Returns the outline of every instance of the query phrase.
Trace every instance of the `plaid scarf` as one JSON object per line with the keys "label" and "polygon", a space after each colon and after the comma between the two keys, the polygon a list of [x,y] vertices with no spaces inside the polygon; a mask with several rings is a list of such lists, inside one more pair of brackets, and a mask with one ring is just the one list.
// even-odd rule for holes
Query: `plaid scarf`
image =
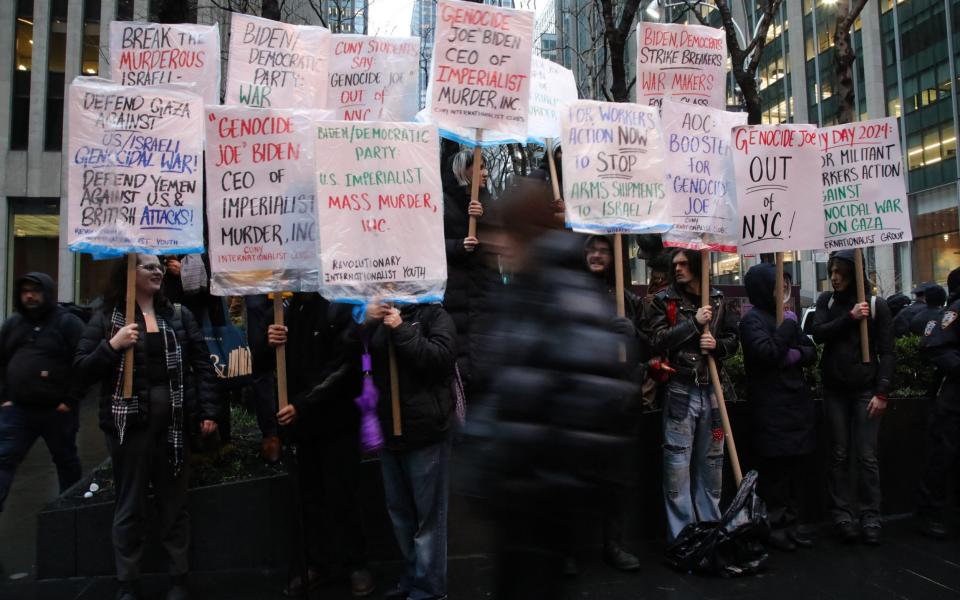
{"label": "plaid scarf", "polygon": [[[171,423],[167,431],[167,440],[169,459],[175,475],[179,473],[183,465],[184,448],[183,405],[184,390],[182,360],[182,351],[177,339],[175,331],[166,320],[158,314],[156,317],[159,330],[163,336],[165,360],[167,370],[170,375]],[[138,414],[140,399],[135,396],[128,398],[123,398],[123,375],[126,355],[124,351],[119,362],[117,379],[111,402],[111,411],[115,426],[118,432],[120,444],[124,441],[128,416]],[[125,317],[116,307],[111,316],[112,329],[113,335],[127,323]]]}

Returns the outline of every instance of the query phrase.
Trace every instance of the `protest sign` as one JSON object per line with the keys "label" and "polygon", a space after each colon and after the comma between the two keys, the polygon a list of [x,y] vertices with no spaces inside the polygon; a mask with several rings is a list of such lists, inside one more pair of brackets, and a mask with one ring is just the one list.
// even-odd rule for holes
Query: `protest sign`
{"label": "protest sign", "polygon": [[258,109],[241,106],[210,107],[207,113],[207,216],[209,236],[211,277],[210,292],[215,295],[247,295],[278,291],[316,291],[318,287],[318,228],[315,196],[313,131],[318,117],[316,112],[290,109]]}
{"label": "protest sign", "polygon": [[373,300],[408,302],[441,301],[446,279],[442,186],[439,171],[439,140],[435,126],[407,123],[330,121],[319,124],[316,130],[316,154],[325,157],[316,174],[319,203],[322,274],[321,293],[326,299],[364,304]]}
{"label": "protest sign", "polygon": [[757,253],[820,249],[823,245],[823,224],[818,197],[819,186],[811,182],[811,177],[820,175],[820,162],[817,129],[814,125],[748,125],[734,128],[732,145],[737,186],[737,196],[741,227],[739,248],[742,253]]}
{"label": "protest sign", "polygon": [[420,39],[415,37],[375,37],[351,34],[334,34],[332,38],[332,50],[327,93],[327,108],[334,111],[333,119],[356,121],[411,121],[416,114],[419,104],[418,72],[420,55]]}
{"label": "protest sign", "polygon": [[897,120],[892,117],[824,128],[820,128],[822,195],[825,224],[825,249],[832,250],[888,244],[912,240],[910,219]]}
{"label": "protest sign", "polygon": [[637,29],[638,50],[637,55],[637,103],[659,107],[664,98],[720,109],[726,108],[726,61],[727,51],[724,29],[704,26],[640,22]]}
{"label": "protest sign", "polygon": [[321,109],[325,108],[331,37],[329,30],[318,26],[299,26],[232,12],[227,81],[225,103],[267,108],[290,108]]}
{"label": "protest sign", "polygon": [[562,119],[563,163],[563,179],[567,226],[580,232],[631,233],[661,233],[669,229],[664,178],[663,137],[657,108],[625,103],[614,103],[580,100],[567,106]]}
{"label": "protest sign", "polygon": [[432,79],[430,91],[433,122],[443,129],[461,127],[490,130],[526,139],[529,114],[530,76],[532,52],[533,12],[489,6],[456,0],[439,0],[437,4],[437,27],[431,67]]}
{"label": "protest sign", "polygon": [[114,82],[130,86],[145,86],[172,83],[196,83],[195,91],[202,96],[206,104],[220,104],[220,46],[219,29],[217,25],[169,24],[123,21],[110,22],[110,53],[111,77]]}
{"label": "protest sign", "polygon": [[68,113],[69,126],[68,159],[68,243],[71,250],[102,256],[118,256],[129,253],[174,254],[203,252],[202,184],[203,178],[203,98],[197,94],[184,90],[153,87],[127,87],[96,77],[76,77],[70,87]]}
{"label": "protest sign", "polygon": [[530,114],[528,126],[528,137],[532,143],[541,143],[546,139],[560,138],[561,132],[561,115],[566,105],[578,99],[578,91],[572,71],[554,62],[534,56],[532,60],[531,73]]}
{"label": "protest sign", "polygon": [[733,127],[746,124],[747,113],[735,113],[666,100],[662,104],[661,116],[666,148],[666,181],[669,206],[668,219],[674,227],[663,235],[663,245],[735,253],[739,236],[736,200],[736,182],[734,177],[731,145],[731,131]]}

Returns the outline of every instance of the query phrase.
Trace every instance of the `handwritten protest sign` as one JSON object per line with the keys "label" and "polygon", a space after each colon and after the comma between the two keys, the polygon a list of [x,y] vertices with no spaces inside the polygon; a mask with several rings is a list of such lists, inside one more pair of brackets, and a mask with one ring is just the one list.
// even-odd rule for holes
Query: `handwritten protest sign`
{"label": "handwritten protest sign", "polygon": [[419,103],[418,73],[420,54],[420,39],[415,37],[375,37],[351,34],[334,34],[332,38],[332,51],[327,96],[327,107],[334,111],[334,118],[339,120],[362,121],[411,121],[416,114]]}
{"label": "handwritten protest sign", "polygon": [[554,62],[534,56],[532,60],[531,73],[530,114],[528,128],[528,136],[532,142],[538,143],[546,139],[560,138],[561,132],[561,115],[566,105],[578,99],[578,91],[572,71]]}
{"label": "handwritten protest sign", "polygon": [[667,150],[666,161],[667,194],[670,207],[668,218],[674,227],[663,235],[663,245],[735,253],[739,237],[736,201],[736,188],[731,147],[731,128],[746,124],[747,113],[733,113],[664,99],[661,116]]}
{"label": "handwritten protest sign", "polygon": [[499,8],[455,0],[439,0],[437,4],[437,25],[432,64],[431,100],[432,118],[437,125],[443,128],[463,127],[490,130],[526,138],[529,106],[533,21],[533,11]]}
{"label": "handwritten protest sign", "polygon": [[206,104],[220,104],[220,46],[219,29],[217,25],[168,24],[122,21],[111,21],[110,26],[110,50],[111,78],[116,82],[130,86],[144,86],[171,83],[193,83]]}
{"label": "handwritten protest sign", "polygon": [[664,98],[722,109],[726,108],[726,51],[725,30],[706,26],[639,22],[637,30],[638,49],[637,56],[637,103],[659,106]]}
{"label": "handwritten protest sign", "polygon": [[739,248],[742,253],[756,253],[819,249],[823,248],[823,224],[818,197],[819,187],[812,182],[812,177],[820,175],[820,161],[817,128],[812,125],[781,125],[773,126],[752,125],[736,127],[733,131],[733,150],[741,228]]}
{"label": "handwritten protest sign", "polygon": [[659,116],[655,108],[626,103],[610,103],[581,100],[568,105],[562,118],[563,164],[563,179],[567,226],[581,232],[632,233],[661,233],[670,228],[665,211],[668,207],[664,182],[663,138]]}
{"label": "handwritten protest sign", "polygon": [[439,140],[435,126],[406,123],[362,123],[338,121],[320,123],[316,131],[316,153],[327,158],[318,167],[316,178],[319,202],[322,271],[321,292],[326,299],[362,303],[375,299],[404,302],[439,301],[443,296],[446,279],[442,187],[439,171]]}
{"label": "handwritten protest sign", "polygon": [[314,174],[315,166],[312,134],[317,116],[314,112],[289,109],[257,109],[240,106],[211,107],[207,114],[207,215],[210,247],[211,293],[217,295],[246,295],[277,291],[316,291],[318,287],[318,232]]}
{"label": "handwritten protest sign", "polygon": [[68,160],[68,241],[70,250],[104,256],[118,256],[134,252],[158,254],[175,253],[198,253],[203,251],[202,185],[203,177],[203,98],[193,92],[152,87],[127,87],[96,77],[76,77],[70,87],[68,114],[69,125]]}
{"label": "handwritten protest sign", "polygon": [[822,173],[822,194],[825,225],[825,249],[831,250],[888,244],[912,240],[910,220],[897,121],[894,117],[823,128],[819,130]]}
{"label": "handwritten protest sign", "polygon": [[232,12],[228,70],[225,104],[236,104],[268,108],[290,108],[321,109],[325,108],[331,36],[327,29],[317,26],[299,26]]}

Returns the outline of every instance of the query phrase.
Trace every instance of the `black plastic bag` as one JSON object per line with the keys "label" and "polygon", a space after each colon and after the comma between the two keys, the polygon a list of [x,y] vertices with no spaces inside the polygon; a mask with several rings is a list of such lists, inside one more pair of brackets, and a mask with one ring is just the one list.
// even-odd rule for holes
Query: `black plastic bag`
{"label": "black plastic bag", "polygon": [[685,527],[674,542],[666,550],[666,560],[669,565],[680,571],[731,577],[754,574],[762,569],[768,556],[763,544],[770,534],[765,504],[756,494],[757,472],[751,471],[745,475],[731,504],[723,514],[720,521],[707,521],[691,524]]}

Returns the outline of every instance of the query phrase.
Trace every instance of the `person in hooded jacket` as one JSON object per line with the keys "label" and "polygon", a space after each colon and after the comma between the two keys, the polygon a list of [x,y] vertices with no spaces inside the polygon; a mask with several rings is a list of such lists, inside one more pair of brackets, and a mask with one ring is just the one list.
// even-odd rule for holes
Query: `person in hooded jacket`
{"label": "person in hooded jacket", "polygon": [[[891,388],[895,357],[892,320],[886,302],[881,298],[871,295],[869,282],[864,282],[868,300],[858,304],[853,249],[832,252],[827,264],[833,291],[822,293],[817,300],[812,331],[815,342],[823,345],[820,366],[822,376],[826,421],[830,436],[831,458],[828,486],[832,520],[840,539],[854,543],[861,534],[865,544],[876,545],[881,542],[880,506],[881,502],[880,477],[877,449],[880,420],[886,409],[888,394]],[[868,322],[870,363],[863,363],[861,354],[860,323],[863,319]],[[849,481],[848,457],[852,454],[851,447],[857,448],[856,481]],[[854,522],[859,511],[860,532]]]}
{"label": "person in hooded jacket", "polygon": [[76,383],[73,368],[73,355],[85,325],[79,318],[56,304],[56,294],[53,280],[45,273],[31,272],[15,281],[13,297],[15,314],[9,317],[0,329],[0,511],[9,492],[15,472],[38,437],[43,437],[56,466],[61,494],[81,477],[81,467],[76,445],[76,437],[79,427],[78,406],[82,390]]}
{"label": "person in hooded jacket", "polygon": [[[796,551],[797,545],[812,546],[812,541],[806,531],[799,527],[802,516],[801,495],[804,463],[816,448],[815,408],[804,378],[803,368],[816,363],[817,353],[812,341],[800,330],[796,313],[785,310],[783,322],[777,326],[775,293],[776,269],[773,264],[763,263],[751,267],[744,278],[744,285],[753,308],[740,319],[739,328],[754,435],[753,445],[758,461],[758,492],[767,504],[770,524],[773,530],[770,540],[775,547],[785,551]],[[784,304],[789,300],[789,295],[785,294]]]}
{"label": "person in hooded jacket", "polygon": [[944,520],[944,510],[947,504],[947,491],[950,479],[957,471],[957,463],[960,456],[960,326],[957,322],[960,311],[960,267],[948,274],[949,305],[939,318],[932,320],[926,325],[921,343],[921,352],[925,359],[937,366],[944,377],[930,418],[927,436],[927,450],[918,493],[918,513],[920,529],[923,534],[936,539],[944,539],[948,533]]}
{"label": "person in hooded jacket", "polygon": [[[349,579],[353,596],[368,596],[374,589],[373,578],[366,565],[366,552],[359,492],[361,454],[359,436],[360,414],[354,400],[361,392],[361,364],[358,344],[347,337],[354,327],[351,305],[330,302],[315,293],[300,293],[293,296],[287,309],[284,325],[272,324],[268,326],[267,342],[272,350],[284,344],[287,348],[287,384],[289,404],[275,415],[278,425],[292,427],[297,444],[297,459],[301,475],[300,489],[308,564],[308,588],[312,591],[323,585]],[[300,597],[303,593],[301,574],[295,574],[282,592],[289,597]]]}
{"label": "person in hooded jacket", "polygon": [[[379,392],[378,410],[385,443],[380,458],[387,508],[405,565],[400,582],[385,595],[388,600],[444,600],[447,596],[447,523],[449,488],[449,466],[454,408],[453,384],[456,358],[456,330],[452,317],[438,304],[410,304],[399,308],[377,303],[367,305],[365,324],[354,332],[368,350],[372,360],[372,378]],[[390,346],[395,354],[400,415],[394,415],[391,399]],[[393,423],[398,416],[402,432],[396,436]]]}
{"label": "person in hooded jacket", "polygon": [[[112,533],[118,584],[117,600],[140,599],[140,569],[145,547],[148,496],[151,489],[162,542],[167,553],[172,583],[167,600],[184,600],[189,597],[188,580],[190,527],[187,506],[189,436],[197,422],[203,436],[215,434],[221,411],[214,369],[198,322],[186,307],[168,302],[161,290],[164,268],[156,256],[139,254],[135,271],[135,322],[128,325],[124,314],[127,276],[126,261],[118,261],[104,298],[103,310],[95,314],[87,325],[75,353],[74,368],[85,382],[101,384],[99,416],[111,457],[116,495]],[[133,397],[122,397],[124,369],[133,367]],[[133,348],[133,365],[125,365],[125,350]]]}
{"label": "person in hooded jacket", "polygon": [[477,236],[469,236],[469,217],[482,218],[492,199],[486,188],[487,172],[486,166],[482,165],[480,176],[479,201],[471,201],[474,154],[472,150],[464,150],[452,156],[451,167],[456,185],[444,187],[444,230],[447,264],[447,283],[443,303],[444,309],[455,322],[457,337],[457,372],[469,396],[472,378],[471,364],[476,354],[476,340],[486,309],[486,297],[496,284],[497,274],[489,268],[490,257]]}
{"label": "person in hooded jacket", "polygon": [[930,321],[939,320],[943,312],[943,308],[947,298],[947,292],[942,286],[935,284],[930,284],[926,289],[924,296],[924,301],[926,309],[918,312],[911,320],[909,326],[909,334],[919,336],[923,336],[927,325]]}

